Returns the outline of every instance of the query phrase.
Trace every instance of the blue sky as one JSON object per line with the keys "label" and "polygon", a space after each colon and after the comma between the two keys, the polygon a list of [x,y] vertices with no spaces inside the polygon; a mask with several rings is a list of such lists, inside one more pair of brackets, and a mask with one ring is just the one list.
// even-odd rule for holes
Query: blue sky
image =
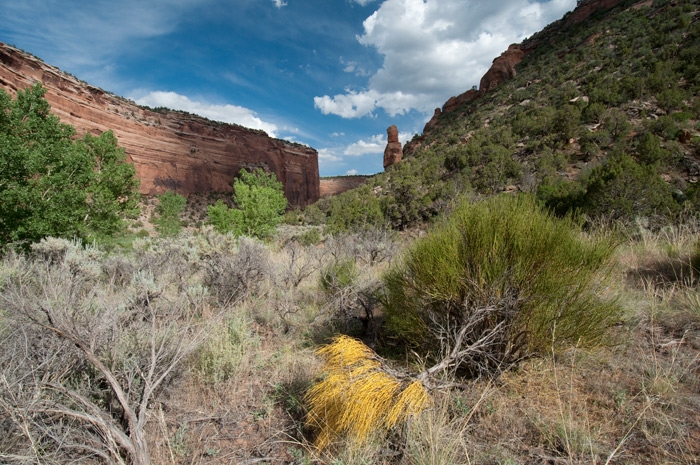
{"label": "blue sky", "polygon": [[146,105],[181,109],[213,119],[265,130],[269,135],[310,145],[319,151],[320,176],[347,174],[371,174],[381,171],[387,127],[396,123],[403,143],[421,130],[434,111],[450,97],[476,86],[491,62],[512,43],[519,42],[574,8],[575,0],[106,0],[79,1],[61,0],[0,0],[0,41],[17,46],[91,84]]}

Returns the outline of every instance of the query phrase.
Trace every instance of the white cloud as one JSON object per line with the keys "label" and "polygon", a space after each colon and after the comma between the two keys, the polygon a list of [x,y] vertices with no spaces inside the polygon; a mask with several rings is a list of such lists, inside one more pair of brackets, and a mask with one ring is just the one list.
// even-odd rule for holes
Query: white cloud
{"label": "white cloud", "polygon": [[353,0],[354,2],[359,4],[362,6],[364,6],[374,1],[375,0]]}
{"label": "white cloud", "polygon": [[343,155],[354,156],[359,156],[369,154],[382,154],[386,146],[386,136],[382,135],[373,135],[369,141],[361,140],[351,144],[343,151]]}
{"label": "white cloud", "polygon": [[273,3],[275,7],[279,9],[280,8],[287,5],[287,2],[283,0],[272,0]]}
{"label": "white cloud", "polygon": [[345,172],[346,175],[357,175],[358,173],[359,172],[355,169],[351,169]]}
{"label": "white cloud", "polygon": [[343,72],[351,73],[357,76],[363,77],[367,77],[371,76],[371,72],[368,71],[358,63],[354,61],[346,61],[341,56],[340,61],[343,66],[344,64]]}
{"label": "white cloud", "polygon": [[255,112],[249,109],[239,106],[228,104],[213,104],[194,101],[188,97],[174,92],[152,91],[140,98],[134,99],[137,104],[153,107],[165,107],[177,110],[181,110],[196,114],[208,118],[212,120],[235,124],[250,128],[263,130],[268,133],[271,137],[276,137],[277,126],[272,123],[266,122],[255,116]]}
{"label": "white cloud", "polygon": [[323,148],[318,150],[318,158],[320,164],[329,163],[339,162],[343,161],[343,158],[337,155],[333,149],[327,148]]}
{"label": "white cloud", "polygon": [[[344,93],[314,97],[314,104],[323,114],[333,114],[348,118],[370,115],[379,107],[392,117],[414,109],[422,112],[429,112],[437,106],[441,106],[450,96],[457,95],[477,84],[494,59],[512,43],[518,42],[560,17],[575,6],[575,0],[549,0],[533,3],[529,0],[502,0],[498,2],[474,0],[387,0],[363,23],[364,33],[357,38],[362,45],[375,48],[384,58],[382,67],[370,77],[365,89],[345,89]],[[356,68],[349,61],[345,71],[354,72]]]}

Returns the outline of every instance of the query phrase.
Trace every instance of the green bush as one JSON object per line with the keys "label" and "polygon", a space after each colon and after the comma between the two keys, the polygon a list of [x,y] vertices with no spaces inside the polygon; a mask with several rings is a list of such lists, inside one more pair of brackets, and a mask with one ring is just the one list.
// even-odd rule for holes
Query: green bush
{"label": "green bush", "polygon": [[135,176],[134,166],[126,162],[125,150],[117,145],[117,139],[110,130],[96,137],[88,133],[82,139],[75,139],[76,132],[73,127],[60,122],[58,117],[50,112],[50,105],[43,97],[46,91],[39,83],[33,87],[18,91],[14,101],[4,89],[0,90],[0,247],[14,241],[27,245],[48,236],[89,239],[102,239],[125,229],[123,219],[138,212],[138,180]]}
{"label": "green bush", "polygon": [[178,234],[182,229],[181,215],[187,201],[186,197],[167,190],[165,193],[158,195],[159,204],[156,209],[157,217],[154,221],[156,231],[163,236],[173,236]]}
{"label": "green bush", "polygon": [[303,246],[307,246],[318,245],[321,241],[321,235],[318,229],[314,228],[305,232],[297,237],[299,244]]}
{"label": "green bush", "polygon": [[238,208],[230,209],[219,199],[215,205],[208,207],[210,222],[219,233],[232,233],[237,236],[245,235],[250,237],[263,238],[270,236],[282,220],[288,202],[284,196],[282,183],[278,182],[274,174],[265,172],[259,167],[256,171],[249,173],[243,168],[239,174],[239,178],[234,182],[235,200]]}
{"label": "green bush", "polygon": [[654,164],[658,163],[664,165],[670,160],[671,155],[668,151],[661,147],[661,138],[651,133],[644,133],[639,139],[637,146],[637,158],[642,162],[646,164]]}
{"label": "green bush", "polygon": [[612,155],[607,161],[594,169],[587,181],[586,192],[582,199],[582,210],[592,216],[603,216],[616,220],[631,222],[637,217],[646,217],[651,219],[653,223],[663,222],[678,210],[678,205],[673,199],[667,184],[660,176],[653,165],[643,166],[633,160],[628,154]]}
{"label": "green bush", "polygon": [[357,268],[354,261],[350,259],[339,259],[334,261],[322,270],[320,278],[320,285],[323,290],[330,294],[334,294],[350,286],[358,276]]}
{"label": "green bush", "polygon": [[558,219],[538,206],[532,196],[503,196],[473,204],[463,200],[451,216],[442,222],[426,237],[416,242],[400,264],[393,267],[384,277],[386,321],[389,334],[411,345],[429,359],[453,350],[458,342],[467,347],[483,344],[485,335],[490,338],[481,352],[470,353],[458,366],[474,374],[499,370],[529,354],[545,353],[564,344],[596,345],[605,341],[606,328],[618,320],[620,308],[610,296],[606,278],[614,246],[609,240],[583,237],[577,225],[570,218]]}
{"label": "green bush", "polygon": [[329,216],[326,223],[326,232],[329,234],[335,234],[350,231],[361,231],[369,228],[376,227],[384,223],[384,217],[381,210],[379,201],[368,186],[362,186],[357,188],[343,193],[337,196],[332,199],[329,211]]}

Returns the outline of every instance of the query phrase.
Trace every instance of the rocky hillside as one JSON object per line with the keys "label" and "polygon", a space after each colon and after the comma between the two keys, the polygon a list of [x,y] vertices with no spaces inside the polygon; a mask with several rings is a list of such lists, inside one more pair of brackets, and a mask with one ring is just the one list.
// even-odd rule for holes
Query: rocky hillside
{"label": "rocky hillside", "polygon": [[155,194],[170,189],[182,194],[230,191],[235,177],[241,168],[261,167],[275,173],[284,186],[285,194],[291,206],[305,206],[319,199],[319,177],[317,152],[313,148],[268,137],[264,132],[212,121],[191,114],[163,109],[151,110],[87,84],[33,56],[11,46],[0,43],[0,86],[11,93],[40,82],[47,88],[46,98],[62,122],[73,125],[80,136],[87,132],[97,134],[111,129],[135,166],[137,175],[141,180],[140,191],[145,194]]}
{"label": "rocky hillside", "polygon": [[404,160],[368,182],[370,195],[379,201],[385,221],[400,229],[431,218],[450,206],[453,199],[463,195],[491,195],[501,192],[529,192],[561,214],[576,210],[591,216],[632,222],[637,216],[658,224],[668,221],[683,211],[698,211],[700,196],[697,184],[700,167],[700,2],[696,1],[583,0],[572,12],[522,43],[511,45],[482,79],[479,87],[447,101],[422,132],[404,147]]}

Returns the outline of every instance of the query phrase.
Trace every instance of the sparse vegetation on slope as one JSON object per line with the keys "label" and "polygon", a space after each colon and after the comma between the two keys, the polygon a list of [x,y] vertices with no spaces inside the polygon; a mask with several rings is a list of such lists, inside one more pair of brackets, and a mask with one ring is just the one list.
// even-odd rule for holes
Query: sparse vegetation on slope
{"label": "sparse vegetation on slope", "polygon": [[[694,0],[672,2],[621,2],[610,11],[598,12],[580,23],[567,25],[566,19],[525,41],[523,49],[534,47],[517,67],[517,76],[485,95],[439,117],[437,123],[407,145],[403,161],[365,184],[378,199],[387,222],[398,230],[431,219],[451,205],[451,200],[465,194],[480,195],[517,191],[536,194],[539,200],[561,214],[577,209],[592,218],[610,216],[630,223],[639,215],[658,225],[671,221],[682,207],[697,212],[697,179],[700,174],[700,85],[698,67],[700,60],[700,3]],[[337,199],[324,208],[332,221]]]}

